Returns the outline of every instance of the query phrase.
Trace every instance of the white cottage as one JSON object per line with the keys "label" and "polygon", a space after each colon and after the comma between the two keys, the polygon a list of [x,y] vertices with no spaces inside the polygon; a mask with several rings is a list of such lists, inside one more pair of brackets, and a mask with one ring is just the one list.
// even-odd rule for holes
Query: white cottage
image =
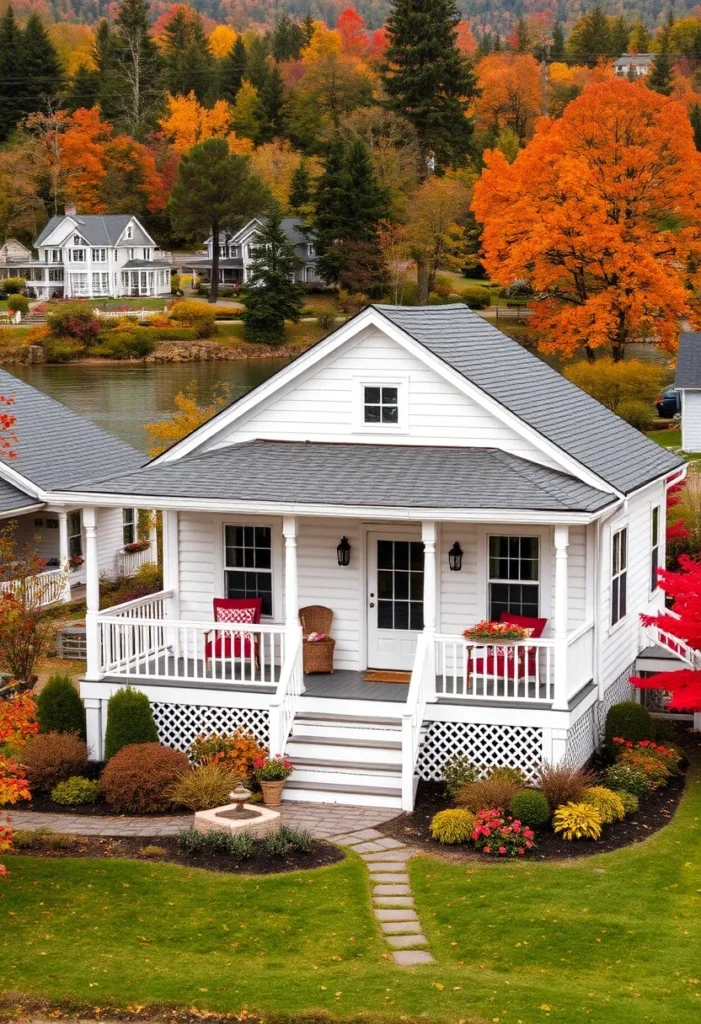
{"label": "white cottage", "polygon": [[[34,589],[41,603],[71,600],[71,588],[85,584],[85,538],[81,503],[74,498],[58,498],[56,492],[103,475],[105,466],[118,467],[123,471],[136,469],[144,463],[144,455],[28,384],[0,369],[0,395],[12,399],[12,405],[2,409],[14,415],[15,459],[0,458],[0,529],[14,522],[13,536],[19,546],[29,545],[45,561],[45,571]],[[128,549],[137,540],[135,508],[114,507],[99,510],[100,540],[96,553],[98,574],[132,574],[142,562],[156,560],[155,542],[134,553]],[[14,587],[11,576],[4,572],[0,592]]]}
{"label": "white cottage", "polygon": [[687,332],[680,335],[676,366],[675,385],[681,396],[681,449],[688,452],[701,452],[701,332]]}
{"label": "white cottage", "polygon": [[[248,281],[254,250],[258,242],[258,235],[267,218],[255,217],[236,232],[220,231],[219,236],[219,260],[218,279],[221,286],[240,286]],[[281,228],[289,242],[293,245],[299,264],[293,278],[298,282],[310,285],[324,286],[318,272],[316,246],[313,238],[300,218],[286,217],[281,219]],[[213,251],[213,240],[211,235],[205,242],[207,253],[206,258],[192,260],[182,268],[193,273],[193,287],[198,281],[198,275],[202,282],[211,284]]]}
{"label": "white cottage", "polygon": [[39,299],[47,299],[52,297],[81,298],[171,295],[171,262],[158,249],[154,240],[134,215],[77,215],[75,206],[66,206],[64,215],[52,216],[34,243],[38,258],[4,260],[0,265],[0,277],[23,276],[30,294]]}
{"label": "white cottage", "polygon": [[[198,733],[246,726],[296,763],[284,798],[412,808],[417,778],[437,778],[448,755],[462,751],[480,765],[512,764],[531,772],[540,761],[584,763],[597,745],[607,707],[632,695],[628,679],[646,640],[638,615],[663,607],[654,569],[664,562],[665,492],[686,471],[682,461],[650,441],[463,305],[419,308],[371,306],[148,465],[66,493],[84,506],[88,569],[88,668],[82,687],[94,756],[101,756],[108,696],[127,682],[149,695],[162,739],[184,749]],[[164,592],[100,613],[97,602],[99,523],[104,509],[126,504],[164,510]],[[330,609],[336,647],[333,674],[304,674],[299,609],[312,604]],[[534,632],[509,648],[465,643],[462,633],[479,620],[519,616]],[[258,599],[263,608],[260,622],[215,621],[214,600]]]}

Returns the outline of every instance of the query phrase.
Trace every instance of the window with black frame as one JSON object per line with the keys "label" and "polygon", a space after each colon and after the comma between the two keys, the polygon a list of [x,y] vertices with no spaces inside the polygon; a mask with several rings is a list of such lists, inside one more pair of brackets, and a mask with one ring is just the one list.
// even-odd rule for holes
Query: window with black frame
{"label": "window with black frame", "polygon": [[388,424],[397,425],[399,420],[398,388],[394,386],[364,386],[364,423],[369,424]]}
{"label": "window with black frame", "polygon": [[136,516],[134,508],[123,508],[123,541],[124,547],[135,542],[137,538],[136,531]]}
{"label": "window with black frame", "polygon": [[80,510],[68,512],[67,520],[68,546],[69,558],[82,557],[83,553],[82,534],[82,514]]}
{"label": "window with black frame", "polygon": [[260,597],[262,601],[262,615],[272,616],[272,532],[270,527],[246,525],[225,525],[224,547],[225,551],[224,567],[225,587],[225,597],[239,599]]}
{"label": "window with black frame", "polygon": [[490,621],[498,621],[503,612],[532,617],[539,617],[539,589],[540,565],[539,538],[532,536],[489,536],[488,596]]}
{"label": "window with black frame", "polygon": [[625,617],[627,613],[627,527],[614,532],[612,538],[611,616],[611,625],[613,626]]}
{"label": "window with black frame", "polygon": [[650,587],[651,591],[655,591],[659,585],[658,573],[660,553],[660,507],[656,506],[652,508],[651,519],[651,582]]}

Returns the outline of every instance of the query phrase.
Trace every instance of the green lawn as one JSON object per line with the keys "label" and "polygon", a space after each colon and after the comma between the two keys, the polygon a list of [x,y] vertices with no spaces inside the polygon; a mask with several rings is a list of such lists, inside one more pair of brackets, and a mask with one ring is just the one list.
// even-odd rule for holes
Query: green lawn
{"label": "green lawn", "polygon": [[662,446],[668,448],[679,448],[681,445],[681,429],[664,429],[649,432],[647,436]]}
{"label": "green lawn", "polygon": [[453,864],[423,857],[410,863],[419,916],[438,964],[408,971],[393,966],[371,916],[365,867],[355,857],[320,871],[263,878],[224,876],[171,866],[123,861],[57,860],[5,857],[10,874],[0,890],[0,989],[99,1006],[172,1002],[222,1012],[247,1008],[292,1015],[321,1010],[340,1020],[362,1012],[392,1023],[404,1015],[442,1022],[491,1022],[531,1024],[548,1019],[566,1024],[588,1019],[597,1024],[685,1024],[701,1017],[701,772],[697,766],[693,783],[672,824],[642,845],[572,863]]}

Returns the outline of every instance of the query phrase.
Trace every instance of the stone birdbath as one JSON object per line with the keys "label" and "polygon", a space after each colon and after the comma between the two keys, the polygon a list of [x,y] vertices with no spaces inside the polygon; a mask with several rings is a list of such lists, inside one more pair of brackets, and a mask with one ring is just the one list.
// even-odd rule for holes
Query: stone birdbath
{"label": "stone birdbath", "polygon": [[247,832],[259,838],[278,828],[280,813],[264,806],[258,806],[247,803],[252,794],[239,782],[234,790],[229,794],[231,803],[210,810],[195,812],[195,828],[199,831],[208,831],[217,829],[235,834]]}

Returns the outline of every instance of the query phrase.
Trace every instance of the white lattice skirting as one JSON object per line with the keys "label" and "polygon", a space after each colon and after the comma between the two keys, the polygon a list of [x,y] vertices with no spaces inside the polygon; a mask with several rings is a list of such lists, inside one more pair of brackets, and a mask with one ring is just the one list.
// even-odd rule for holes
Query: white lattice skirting
{"label": "white lattice skirting", "polygon": [[543,761],[543,730],[537,727],[493,725],[465,723],[431,722],[420,750],[417,771],[418,775],[425,780],[440,780],[443,766],[452,755],[462,754],[486,773],[488,768],[497,765],[506,765],[520,769],[531,779],[537,767]]}
{"label": "white lattice skirting", "polygon": [[225,735],[233,733],[238,727],[252,732],[260,743],[267,746],[269,742],[269,712],[264,709],[245,709],[198,706],[168,703],[152,703],[151,707],[158,731],[160,741],[184,752],[198,736],[214,733]]}
{"label": "white lattice skirting", "polygon": [[606,690],[601,701],[597,704],[597,722],[599,743],[603,740],[605,733],[606,716],[609,709],[615,704],[635,699],[634,688],[630,683],[630,677],[634,670],[634,663],[627,667]]}
{"label": "white lattice skirting", "polygon": [[594,752],[596,743],[595,737],[596,729],[596,718],[594,705],[584,713],[568,731],[565,754],[563,761],[568,764],[579,767],[585,765]]}

